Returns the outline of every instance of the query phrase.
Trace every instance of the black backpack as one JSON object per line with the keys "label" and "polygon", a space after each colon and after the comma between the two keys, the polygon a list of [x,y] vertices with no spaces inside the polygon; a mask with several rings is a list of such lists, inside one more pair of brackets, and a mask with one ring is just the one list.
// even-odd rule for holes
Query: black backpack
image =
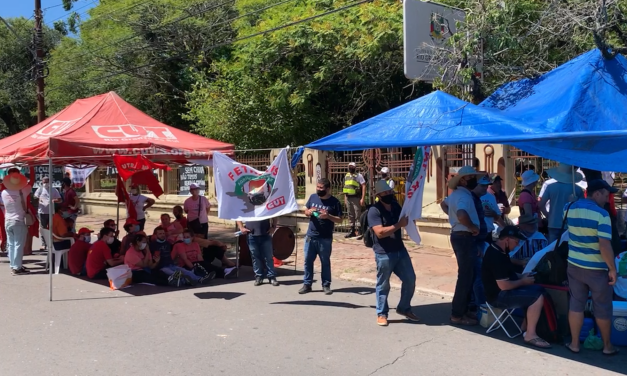
{"label": "black backpack", "polygon": [[363,236],[363,242],[366,247],[372,248],[374,243],[374,234],[368,223],[368,215],[369,211],[374,207],[371,206],[361,214],[360,221],[360,231]]}
{"label": "black backpack", "polygon": [[[548,285],[560,286],[564,286],[568,278],[567,276],[568,242],[562,242],[560,245],[561,236],[557,239],[555,249],[546,253],[538,263],[534,270],[536,272],[535,279],[536,283]],[[561,230],[563,232],[565,228],[567,219],[567,215],[572,203],[570,203],[565,212]]]}

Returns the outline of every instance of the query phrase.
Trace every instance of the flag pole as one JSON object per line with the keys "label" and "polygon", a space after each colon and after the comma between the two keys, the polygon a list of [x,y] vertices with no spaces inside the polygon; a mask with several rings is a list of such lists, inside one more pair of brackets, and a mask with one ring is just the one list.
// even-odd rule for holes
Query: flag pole
{"label": "flag pole", "polygon": [[[49,214],[48,212],[49,220],[47,245],[48,253],[49,279],[49,301],[53,301],[52,269],[53,270],[52,260],[53,238],[52,234],[54,209],[54,204],[51,193],[52,189],[52,184],[49,184],[48,188],[49,204]],[[51,181],[53,174],[53,168],[52,159],[53,158],[49,157],[48,169],[48,173]],[[59,257],[63,257],[60,254]]]}

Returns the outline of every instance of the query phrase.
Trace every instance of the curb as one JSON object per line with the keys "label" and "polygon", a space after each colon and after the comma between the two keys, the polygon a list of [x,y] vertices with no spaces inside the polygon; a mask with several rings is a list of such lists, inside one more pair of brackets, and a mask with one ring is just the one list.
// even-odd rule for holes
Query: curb
{"label": "curb", "polygon": [[[416,287],[415,291],[421,295],[433,297],[439,297],[443,299],[452,299],[454,294],[452,293],[439,290],[420,287]],[[343,274],[338,277],[344,281],[354,282],[366,284],[372,286],[376,286],[376,280],[368,278],[352,278]],[[401,285],[396,283],[390,283],[391,287],[397,290],[401,288]]]}

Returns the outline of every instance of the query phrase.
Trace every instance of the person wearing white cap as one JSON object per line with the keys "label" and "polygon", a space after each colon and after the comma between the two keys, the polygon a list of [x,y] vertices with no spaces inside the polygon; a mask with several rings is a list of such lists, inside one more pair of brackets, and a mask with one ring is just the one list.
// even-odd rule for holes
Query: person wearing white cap
{"label": "person wearing white cap", "polygon": [[185,200],[183,207],[185,212],[187,215],[188,228],[196,234],[200,234],[206,239],[208,235],[208,216],[210,212],[211,205],[208,199],[204,195],[200,196],[200,187],[195,184],[190,184],[189,189],[191,196]]}
{"label": "person wearing white cap", "polygon": [[5,227],[7,235],[7,247],[12,275],[17,275],[28,274],[29,272],[22,264],[23,255],[28,233],[28,228],[25,221],[28,210],[27,198],[31,191],[31,186],[28,185],[27,178],[19,172],[13,171],[4,179],[3,183],[6,189],[1,192],[2,202],[5,208]]}
{"label": "person wearing white cap", "polygon": [[381,170],[381,179],[387,183],[392,190],[394,190],[395,186],[395,182],[394,181],[390,176],[390,171],[388,167],[382,167]]}
{"label": "person wearing white cap", "polygon": [[547,186],[546,190],[541,194],[539,208],[542,213],[548,220],[548,244],[560,238],[562,232],[562,225],[565,205],[572,199],[579,199],[584,198],[584,193],[582,188],[575,184],[580,182],[584,178],[578,173],[574,173],[574,168],[570,165],[560,163],[558,167],[547,170],[548,175],[552,178],[556,180],[556,182]]}
{"label": "person wearing white cap", "polygon": [[[33,195],[38,199],[38,212],[41,228],[45,229],[49,229],[49,218],[50,202],[51,198],[54,203],[61,203],[61,196],[59,192],[56,188],[50,186],[49,178],[48,176],[44,176],[41,181],[40,186]],[[40,237],[42,244],[42,250],[46,249],[46,240],[44,236]]]}
{"label": "person wearing white cap", "polygon": [[351,225],[350,232],[344,237],[349,238],[358,236],[357,232],[358,230],[357,222],[361,216],[361,209],[365,204],[366,183],[362,174],[356,172],[356,162],[350,162],[348,166],[349,170],[345,177],[343,191],[345,198],[345,205],[346,205],[349,217],[349,221]]}
{"label": "person wearing white cap", "polygon": [[416,276],[411,259],[403,242],[401,229],[408,225],[408,217],[400,217],[402,208],[394,199],[394,191],[384,180],[380,180],[375,183],[375,192],[379,200],[375,205],[368,210],[368,224],[374,233],[373,240],[373,249],[377,266],[376,301],[377,325],[382,326],[388,326],[388,297],[390,289],[390,278],[393,272],[401,281],[401,297],[396,309],[396,313],[412,321],[421,320],[412,312],[411,303],[415,290],[415,284]]}
{"label": "person wearing white cap", "polygon": [[528,214],[534,215],[539,217],[540,211],[538,206],[538,202],[537,198],[535,194],[535,189],[540,176],[532,170],[527,170],[521,176],[522,180],[521,184],[523,188],[519,196],[518,201],[519,210],[521,215]]}

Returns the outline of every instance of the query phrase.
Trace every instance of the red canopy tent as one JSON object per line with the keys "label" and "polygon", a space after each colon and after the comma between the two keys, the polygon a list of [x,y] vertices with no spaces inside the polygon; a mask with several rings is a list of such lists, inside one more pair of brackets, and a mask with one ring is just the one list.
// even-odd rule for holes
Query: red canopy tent
{"label": "red canopy tent", "polygon": [[[214,150],[231,155],[234,149],[233,145],[189,133],[166,125],[154,119],[127,103],[114,92],[104,94],[76,101],[60,112],[40,123],[15,135],[0,140],[0,163],[21,163],[31,165],[48,165],[51,172],[53,165],[113,165],[113,155],[144,155],[153,161],[169,164],[186,164],[194,160],[210,159]],[[50,271],[49,297],[52,301],[52,265]],[[52,235],[50,230],[48,244],[52,244]],[[50,224],[54,213],[50,210]],[[48,258],[51,262],[51,250]]]}
{"label": "red canopy tent", "polygon": [[189,163],[189,159],[210,159],[214,151],[230,154],[234,151],[233,145],[189,133],[164,124],[154,119],[127,103],[113,91],[94,97],[78,100],[60,112],[40,123],[20,133],[0,140],[0,163],[48,164],[52,158],[53,164],[79,164],[112,165],[112,155],[132,155],[143,154],[152,160],[170,163]]}

